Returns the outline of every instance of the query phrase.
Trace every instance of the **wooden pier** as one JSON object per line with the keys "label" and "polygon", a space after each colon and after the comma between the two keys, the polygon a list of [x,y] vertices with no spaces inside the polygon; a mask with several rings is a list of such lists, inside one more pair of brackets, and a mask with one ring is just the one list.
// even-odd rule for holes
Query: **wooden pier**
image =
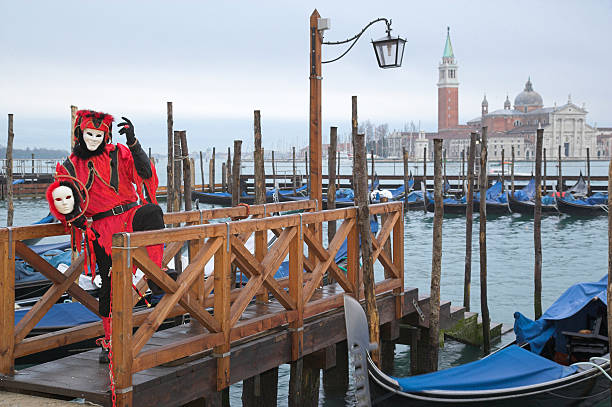
{"label": "wooden pier", "polygon": [[[280,365],[307,359],[328,361],[320,367],[333,365],[335,346],[345,340],[342,305],[345,294],[364,300],[362,270],[359,264],[359,244],[356,207],[316,212],[315,201],[296,202],[204,210],[165,214],[165,223],[185,226],[157,231],[116,234],[113,239],[112,312],[113,371],[118,405],[181,405],[204,398],[206,405],[219,405],[220,391],[231,384],[255,376]],[[28,336],[31,330],[65,291],[97,315],[98,301],[73,283],[82,270],[83,256],[79,257],[63,275],[31,251],[22,241],[29,238],[64,235],[63,227],[57,224],[0,229],[0,388],[10,391],[43,394],[58,397],[80,397],[106,405],[112,404],[107,365],[98,365],[96,350],[15,371],[15,359],[102,335],[102,323],[93,323],[38,336]],[[382,341],[397,340],[401,332],[399,326],[402,319],[426,328],[428,318],[419,308],[427,308],[428,298],[419,298],[417,290],[404,288],[404,230],[401,201],[370,206],[370,214],[385,215],[378,236],[372,236],[373,258],[386,272],[377,273],[376,290],[381,325],[391,327],[383,330]],[[20,322],[14,326],[14,255],[22,257],[51,280],[54,284]],[[167,293],[155,308],[134,313],[133,306],[139,300],[132,288],[132,268],[134,264]],[[189,248],[189,263],[175,283],[147,257],[145,245],[166,243],[163,263],[167,264],[185,245]],[[335,237],[326,247],[315,237],[323,222],[340,221]],[[191,324],[157,331],[166,318],[189,313]],[[441,309],[441,328],[448,321],[462,317],[463,310],[444,303]],[[244,244],[249,238],[266,239],[269,230],[278,237],[270,247],[258,245],[251,251]],[[346,273],[333,259],[345,240],[347,244]],[[236,269],[249,278],[245,286],[231,287],[232,274]],[[274,275],[288,257],[289,277],[275,279]],[[270,217],[274,212],[303,211],[299,213]],[[332,285],[322,286],[326,274],[336,282]],[[214,264],[213,271],[206,276],[205,265]],[[136,284],[141,291],[147,287],[144,279]]]}

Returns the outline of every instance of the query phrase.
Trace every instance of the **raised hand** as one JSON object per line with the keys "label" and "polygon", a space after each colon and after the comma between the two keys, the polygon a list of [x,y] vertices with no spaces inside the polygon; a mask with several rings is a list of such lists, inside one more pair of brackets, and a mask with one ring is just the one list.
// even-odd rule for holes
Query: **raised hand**
{"label": "raised hand", "polygon": [[118,124],[119,129],[119,134],[124,134],[126,137],[126,141],[128,145],[129,146],[133,145],[136,141],[133,124],[132,124],[130,120],[125,117],[122,117],[123,121],[123,122]]}

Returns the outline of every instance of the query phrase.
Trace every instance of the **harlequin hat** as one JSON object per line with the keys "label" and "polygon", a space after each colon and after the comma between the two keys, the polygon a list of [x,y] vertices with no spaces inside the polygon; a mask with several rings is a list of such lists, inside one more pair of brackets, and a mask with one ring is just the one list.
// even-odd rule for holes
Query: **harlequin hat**
{"label": "harlequin hat", "polygon": [[79,110],[76,114],[75,126],[73,130],[73,134],[76,142],[78,142],[78,135],[82,133],[85,129],[90,128],[104,131],[105,135],[104,141],[107,143],[112,139],[112,123],[114,120],[113,116],[105,113],[88,110]]}

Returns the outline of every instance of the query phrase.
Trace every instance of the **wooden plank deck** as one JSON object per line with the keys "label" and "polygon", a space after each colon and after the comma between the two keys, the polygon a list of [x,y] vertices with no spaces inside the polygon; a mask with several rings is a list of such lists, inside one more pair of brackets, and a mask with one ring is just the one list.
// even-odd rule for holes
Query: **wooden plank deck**
{"label": "wooden plank deck", "polygon": [[[100,350],[96,349],[17,371],[13,377],[0,377],[0,388],[8,391],[80,398],[103,405],[110,405],[108,366],[97,363]],[[178,406],[216,391],[216,376],[217,362],[212,353],[212,349],[195,356],[133,374],[133,405],[153,405]],[[291,361],[291,338],[286,325],[241,340],[231,345],[231,383],[235,383]],[[305,319],[303,354],[307,355],[342,341],[346,339],[343,308],[339,308]],[[188,338],[196,334],[190,331],[190,325],[183,325],[156,332],[142,350],[147,350]],[[250,303],[240,320],[246,321],[285,312],[284,308],[275,300],[267,304]],[[395,319],[395,299],[391,292],[377,296],[377,301],[382,325]],[[409,288],[404,291],[402,313],[404,317],[415,313],[413,299],[425,302],[418,295],[417,288]],[[343,291],[338,284],[317,289],[311,301],[334,297],[341,298]]]}

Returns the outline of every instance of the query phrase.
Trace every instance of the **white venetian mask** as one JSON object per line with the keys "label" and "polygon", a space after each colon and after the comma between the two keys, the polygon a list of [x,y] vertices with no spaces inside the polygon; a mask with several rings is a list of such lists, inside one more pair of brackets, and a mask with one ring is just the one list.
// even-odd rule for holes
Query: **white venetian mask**
{"label": "white venetian mask", "polygon": [[83,139],[85,143],[88,150],[91,151],[95,151],[103,141],[105,132],[103,130],[99,130],[90,128],[86,128],[83,132]]}
{"label": "white venetian mask", "polygon": [[53,190],[52,195],[54,204],[59,213],[64,215],[69,214],[73,211],[74,207],[74,197],[71,188],[62,185]]}

